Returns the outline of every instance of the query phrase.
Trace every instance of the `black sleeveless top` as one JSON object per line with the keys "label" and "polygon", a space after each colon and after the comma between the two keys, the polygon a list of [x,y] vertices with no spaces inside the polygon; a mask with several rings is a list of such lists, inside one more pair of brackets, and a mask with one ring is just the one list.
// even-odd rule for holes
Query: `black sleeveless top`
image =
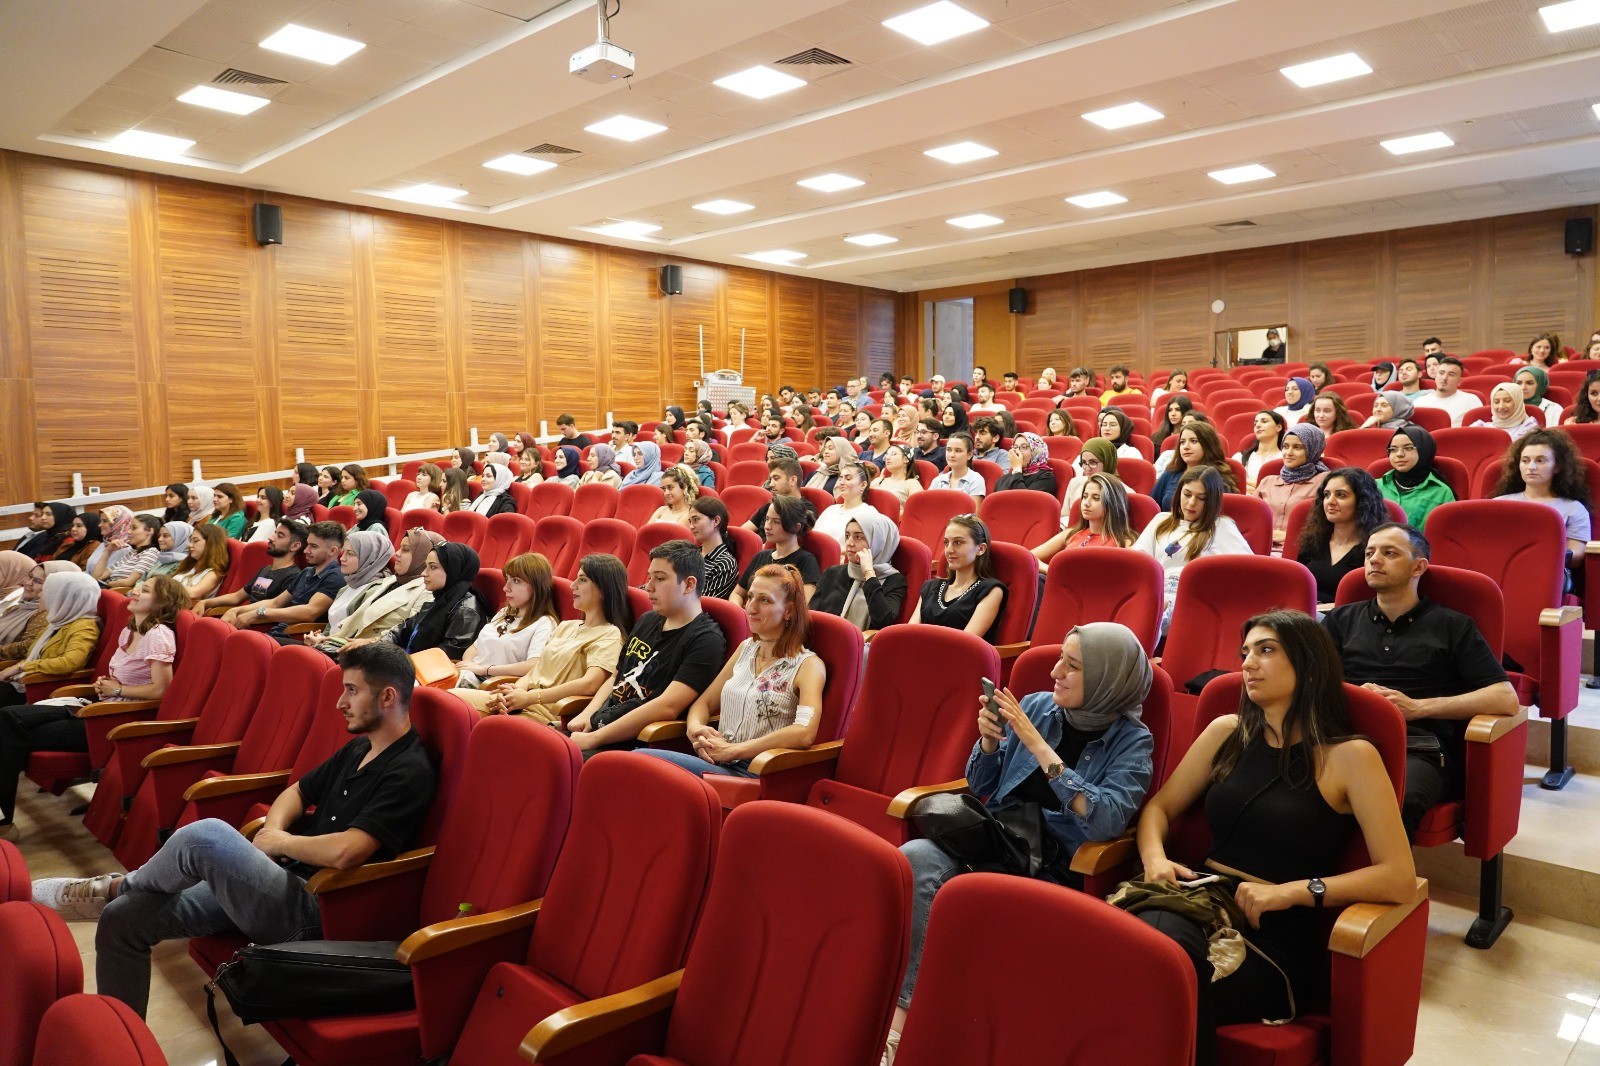
{"label": "black sleeveless top", "polygon": [[1307,781],[1305,787],[1292,787],[1278,774],[1279,751],[1257,736],[1246,747],[1229,778],[1211,785],[1205,797],[1205,813],[1212,840],[1209,859],[1270,882],[1283,883],[1332,875],[1357,822],[1354,816],[1333,810],[1316,786],[1313,769],[1305,765],[1306,756],[1296,750],[1292,765],[1294,779]]}
{"label": "black sleeveless top", "polygon": [[945,578],[933,578],[925,582],[920,592],[920,619],[922,623],[963,630],[971,620],[979,603],[996,587],[1002,590],[1001,610],[983,637],[987,641],[993,643],[1002,623],[1006,586],[995,578],[979,578],[960,595],[947,603],[943,598],[950,582]]}

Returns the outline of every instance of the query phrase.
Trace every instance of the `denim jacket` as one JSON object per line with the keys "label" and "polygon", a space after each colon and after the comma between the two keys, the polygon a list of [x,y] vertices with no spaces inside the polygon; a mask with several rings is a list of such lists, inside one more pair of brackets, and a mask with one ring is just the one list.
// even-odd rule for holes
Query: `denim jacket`
{"label": "denim jacket", "polygon": [[[1069,767],[1051,784],[1062,805],[1062,811],[1043,810],[1045,825],[1063,841],[1070,852],[1086,841],[1114,839],[1128,827],[1144,799],[1152,777],[1153,738],[1147,726],[1121,716],[1100,737],[1087,745],[1076,767]],[[984,797],[991,810],[1004,806],[1008,796],[1040,766],[1034,756],[1009,728],[997,752],[984,754],[980,742],[975,745],[965,771],[971,793]],[[1048,692],[1029,694],[1019,703],[1046,743],[1054,747],[1062,738],[1065,715]],[[1085,796],[1088,814],[1081,816],[1070,809],[1071,799],[1080,792]]]}

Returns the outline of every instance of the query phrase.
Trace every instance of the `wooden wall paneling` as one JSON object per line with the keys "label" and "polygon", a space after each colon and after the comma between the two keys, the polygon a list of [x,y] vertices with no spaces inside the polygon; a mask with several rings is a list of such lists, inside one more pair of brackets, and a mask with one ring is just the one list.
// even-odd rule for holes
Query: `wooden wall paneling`
{"label": "wooden wall paneling", "polygon": [[1035,376],[1045,367],[1052,366],[1060,373],[1082,362],[1080,356],[1082,305],[1080,298],[1081,273],[1074,272],[1034,279],[1025,279],[1023,285],[1030,290],[1030,310],[1021,323],[1017,366],[1000,368],[999,373],[1015,368],[1020,375]]}
{"label": "wooden wall paneling", "polygon": [[1001,367],[1001,373],[1015,363],[1015,321],[1018,317],[1009,312],[1009,298],[1005,291],[975,295],[973,299],[973,366],[982,365],[990,369]]}
{"label": "wooden wall paneling", "polygon": [[308,461],[325,465],[336,457],[375,454],[362,451],[363,440],[376,441],[378,428],[362,397],[376,398],[375,350],[370,318],[370,215],[346,208],[286,198],[281,202],[286,244],[269,250],[276,282],[272,299],[273,342],[276,352],[276,391],[267,391],[262,400],[271,406],[266,415],[280,426],[278,452],[263,457],[269,468],[282,469],[292,464],[297,446],[304,449]]}
{"label": "wooden wall paneling", "polygon": [[1340,358],[1367,359],[1380,352],[1377,316],[1378,288],[1379,236],[1370,234],[1312,242],[1304,246],[1305,282],[1304,312],[1299,322],[1289,319],[1290,328],[1300,330],[1299,355],[1313,350],[1318,359]]}
{"label": "wooden wall paneling", "polygon": [[1587,291],[1592,289],[1584,265],[1593,263],[1593,255],[1584,260],[1564,254],[1563,235],[1564,220],[1572,213],[1562,210],[1490,220],[1494,276],[1490,315],[1495,345],[1522,352],[1537,333],[1554,331],[1565,344],[1582,347],[1571,340],[1581,331],[1591,330],[1592,311],[1580,318]]}
{"label": "wooden wall paneling", "polygon": [[1420,355],[1423,340],[1437,335],[1447,351],[1468,352],[1468,337],[1474,334],[1473,320],[1478,288],[1474,259],[1477,223],[1457,223],[1398,231],[1390,237],[1394,269],[1392,286],[1396,303],[1395,326],[1387,353],[1402,358]]}
{"label": "wooden wall paneling", "polygon": [[157,182],[152,174],[132,174],[125,183],[130,222],[130,269],[133,287],[134,363],[137,381],[140,447],[138,454],[139,470],[133,480],[151,485],[173,479],[183,483],[190,479],[192,469],[172,443],[166,391],[165,351],[162,339],[160,243]]}
{"label": "wooden wall paneling", "polygon": [[663,394],[662,297],[655,256],[622,249],[609,248],[600,252],[604,268],[598,287],[604,301],[601,312],[601,353],[610,375],[608,394],[609,406],[616,418],[637,421],[660,420],[667,401]]}
{"label": "wooden wall paneling", "polygon": [[803,382],[795,382],[800,387],[815,385],[825,388],[843,384],[846,378],[859,376],[863,372],[864,360],[860,342],[862,308],[860,290],[853,286],[824,282],[822,286],[822,345],[817,372]]}
{"label": "wooden wall paneling", "polygon": [[374,213],[372,230],[374,331],[376,342],[378,441],[362,442],[381,451],[384,436],[395,435],[398,450],[403,453],[437,446],[451,437],[447,405],[450,387],[447,317],[444,221],[386,213]]}
{"label": "wooden wall paneling", "polygon": [[883,372],[895,373],[897,340],[896,319],[898,299],[895,294],[872,290],[863,290],[859,347],[863,357],[857,376],[867,375],[870,386],[876,387],[877,380]]}
{"label": "wooden wall paneling", "polygon": [[[704,328],[705,372],[732,367],[737,370],[737,339],[733,343],[733,364],[728,363],[728,339],[725,324],[726,311],[721,294],[726,285],[725,268],[707,264],[683,263],[683,293],[671,296],[657,296],[657,302],[665,313],[668,335],[664,353],[666,364],[659,377],[663,387],[657,407],[642,413],[649,420],[661,420],[665,406],[673,403],[692,411],[696,401],[695,381],[700,379],[700,329]],[[655,291],[659,294],[659,260],[652,259],[652,267],[657,273]]]}
{"label": "wooden wall paneling", "polygon": [[605,416],[610,377],[599,357],[596,298],[598,275],[595,247],[542,240],[535,243],[538,272],[537,332],[540,369],[542,376],[543,417],[552,420],[561,412],[570,412],[581,425],[594,426]]}
{"label": "wooden wall paneling", "polygon": [[[1218,255],[1222,273],[1221,287],[1215,296],[1224,300],[1226,307],[1216,326],[1219,330],[1245,329],[1284,321],[1289,319],[1289,293],[1295,282],[1292,257],[1281,246],[1232,252]],[[1290,326],[1298,331],[1302,323],[1290,321]]]}
{"label": "wooden wall paneling", "polygon": [[726,269],[723,302],[726,337],[723,360],[716,369],[740,370],[742,342],[744,383],[756,391],[757,397],[776,390],[776,354],[772,339],[775,326],[772,292],[775,276],[761,271],[730,266]]}
{"label": "wooden wall paneling", "polygon": [[[1148,369],[1149,360],[1142,357],[1140,327],[1142,308],[1142,268],[1137,265],[1093,272],[1084,276],[1083,309],[1082,319],[1084,363],[1102,373],[1114,364],[1123,363],[1138,369]],[[1066,373],[1068,367],[1056,366],[1058,374]]]}
{"label": "wooden wall paneling", "polygon": [[1209,257],[1187,257],[1151,263],[1149,273],[1150,294],[1148,321],[1149,342],[1146,347],[1151,367],[1157,369],[1192,368],[1209,364],[1212,352],[1211,269]]}
{"label": "wooden wall paneling", "polygon": [[773,390],[788,384],[801,388],[816,379],[821,348],[820,311],[820,284],[812,279],[780,275],[777,280],[776,293],[776,374],[777,380],[772,383]]}
{"label": "wooden wall paneling", "polygon": [[522,238],[512,233],[483,227],[454,227],[459,241],[461,293],[455,330],[462,338],[464,396],[463,425],[454,428],[453,439],[466,439],[467,427],[476,425],[482,437],[493,431],[513,433],[537,427],[536,412],[532,410],[528,352],[530,314],[524,291]]}
{"label": "wooden wall paneling", "polygon": [[20,160],[14,153],[0,152],[0,501],[35,499],[38,479],[32,357],[28,310],[27,266]]}

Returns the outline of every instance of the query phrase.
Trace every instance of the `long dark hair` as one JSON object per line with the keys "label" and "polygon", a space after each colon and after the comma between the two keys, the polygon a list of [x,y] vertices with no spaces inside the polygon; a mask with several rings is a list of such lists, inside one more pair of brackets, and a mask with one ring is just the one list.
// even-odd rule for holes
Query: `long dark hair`
{"label": "long dark hair", "polygon": [[[1265,414],[1278,425],[1277,444],[1281,448],[1284,436],[1287,429],[1287,423],[1283,415],[1270,408],[1263,408],[1257,415]],[[1252,428],[1252,437],[1249,444],[1240,452],[1241,461],[1247,462],[1252,455],[1258,450],[1260,442],[1254,437]]]}
{"label": "long dark hair", "polygon": [[627,590],[627,568],[612,554],[594,553],[585,556],[580,560],[579,569],[599,590],[601,597],[602,617],[626,636],[631,630],[634,622],[633,613]]}
{"label": "long dark hair", "polygon": [[1169,510],[1154,530],[1157,537],[1165,536],[1175,531],[1183,520],[1181,501],[1183,484],[1199,480],[1206,492],[1205,509],[1198,521],[1192,525],[1190,542],[1185,557],[1187,561],[1192,561],[1200,556],[1210,544],[1222,511],[1222,497],[1225,491],[1221,476],[1213,466],[1198,466],[1185,471],[1174,491]]}
{"label": "long dark hair", "polygon": [[[1328,631],[1314,618],[1302,612],[1279,609],[1249,618],[1241,628],[1241,645],[1254,627],[1271,629],[1295,673],[1295,687],[1279,738],[1278,772],[1289,787],[1300,789],[1315,787],[1319,753],[1326,745],[1352,739],[1339,650]],[[1267,739],[1272,732],[1264,713],[1241,684],[1238,725],[1221,746],[1212,761],[1212,781],[1225,780],[1237,766],[1247,746],[1258,738]],[[1300,740],[1290,743],[1288,739],[1298,732]]]}
{"label": "long dark hair", "polygon": [[1179,439],[1169,466],[1169,470],[1186,472],[1189,468],[1176,449],[1182,445],[1182,432],[1192,432],[1202,448],[1202,457],[1195,467],[1208,466],[1216,470],[1222,481],[1225,492],[1238,490],[1237,480],[1227,459],[1223,443],[1215,428],[1207,423],[1195,422],[1181,426],[1178,433]]}
{"label": "long dark hair", "polygon": [[1333,470],[1323,479],[1314,504],[1301,531],[1299,550],[1301,554],[1314,552],[1330,543],[1334,530],[1333,524],[1326,517],[1324,506],[1330,484],[1336,479],[1343,479],[1356,496],[1356,511],[1355,520],[1363,541],[1377,527],[1391,520],[1383,497],[1374,478],[1364,468],[1349,466]]}
{"label": "long dark hair", "polygon": [[1528,446],[1543,445],[1553,449],[1557,468],[1552,479],[1551,490],[1556,497],[1579,501],[1588,509],[1592,510],[1593,506],[1580,454],[1571,437],[1560,429],[1536,429],[1514,442],[1507,451],[1500,479],[1492,495],[1497,497],[1524,491],[1526,487],[1520,471],[1520,457]]}
{"label": "long dark hair", "polygon": [[[1152,443],[1158,448],[1170,436],[1174,435],[1182,428],[1183,418],[1193,410],[1193,401],[1187,394],[1175,393],[1167,396],[1162,404],[1158,422],[1152,433]],[[1182,413],[1176,426],[1170,422],[1170,410],[1173,405],[1177,405]]]}
{"label": "long dark hair", "polygon": [[1578,392],[1574,409],[1574,422],[1581,424],[1588,424],[1600,422],[1600,413],[1589,400],[1588,390],[1591,385],[1600,380],[1600,370],[1590,370],[1586,376]]}

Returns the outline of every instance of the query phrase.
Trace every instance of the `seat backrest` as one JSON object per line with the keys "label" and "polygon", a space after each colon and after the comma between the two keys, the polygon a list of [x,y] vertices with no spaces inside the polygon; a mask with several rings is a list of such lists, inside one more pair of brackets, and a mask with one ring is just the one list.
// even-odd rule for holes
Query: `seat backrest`
{"label": "seat backrest", "polygon": [[634,528],[617,519],[602,518],[589,521],[584,527],[578,554],[580,559],[586,555],[596,553],[613,555],[625,564],[631,557],[635,535]]}
{"label": "seat backrest", "polygon": [[1058,511],[1064,503],[1067,487],[1072,479],[1076,472],[1072,464],[1064,460],[1053,458],[1048,461],[1056,482],[1056,488],[1055,493]]}
{"label": "seat backrest", "polygon": [[1472,484],[1476,484],[1483,468],[1497,461],[1503,461],[1512,444],[1510,435],[1503,430],[1491,427],[1462,426],[1442,429],[1433,432],[1439,458],[1449,458],[1461,462],[1466,469],[1466,491],[1457,493],[1458,499],[1468,498]]}
{"label": "seat backrest", "polygon": [[759,509],[770,501],[771,495],[767,489],[758,485],[745,485],[733,484],[720,491],[720,499],[729,511],[729,520],[731,525],[742,525],[751,519]]}
{"label": "seat backrest", "polygon": [[572,509],[576,493],[573,487],[564,482],[555,480],[546,480],[530,487],[526,504],[520,509],[523,514],[536,520],[551,515],[569,515]]}
{"label": "seat backrest", "polygon": [[[989,529],[991,539],[1031,548],[1042,544],[1060,531],[1061,503],[1053,494],[1027,489],[1013,489],[985,496],[979,508],[979,515]],[[937,537],[927,543],[931,546],[942,545],[942,526]]]}
{"label": "seat backrest", "polygon": [[769,473],[766,461],[744,460],[733,463],[728,469],[727,478],[723,487],[728,488],[735,486],[752,486],[765,487]]}
{"label": "seat backrest", "polygon": [[232,768],[238,773],[265,773],[285,769],[292,765],[303,743],[316,707],[319,690],[330,665],[327,655],[308,647],[292,645],[275,650],[270,659],[261,696],[251,714]]}
{"label": "seat backrest", "polygon": [[701,601],[702,610],[711,616],[722,631],[725,641],[725,656],[731,656],[737,646],[749,637],[748,618],[744,610],[723,599],[703,597]]}
{"label": "seat backrest", "polygon": [[417,491],[417,485],[412,481],[401,477],[387,482],[383,491],[390,507],[401,508],[410,494]]}
{"label": "seat backrest", "polygon": [[898,523],[902,511],[901,500],[893,493],[883,489],[869,488],[863,494],[864,501],[876,508],[879,512],[892,521]]}
{"label": "seat backrest", "polygon": [[[419,686],[414,688],[410,708],[410,718],[435,770],[435,792],[429,811],[417,833],[414,846],[427,846],[437,840],[453,802],[458,797],[463,776],[466,750],[469,734],[480,719],[479,713],[456,697],[443,690]],[[451,917],[457,914],[452,903]]]}
{"label": "seat backrest", "polygon": [[692,943],[667,1032],[665,1054],[681,1062],[799,1066],[837,1066],[875,1061],[880,1053],[909,951],[911,880],[908,862],[892,845],[844,819],[797,805],[776,802],[746,804],[729,813],[722,831],[718,859],[699,928]]}
{"label": "seat backrest", "polygon": [[[879,632],[872,644],[857,705],[852,712],[836,771],[837,780],[890,797],[910,785],[940,782],[960,777],[977,734],[976,710],[981,692],[980,677],[1000,681],[1000,662],[994,647],[975,635],[943,626],[892,626]],[[941,684],[936,689],[924,683],[929,663],[940,663]]]}
{"label": "seat backrest", "polygon": [[994,644],[999,645],[1017,644],[1027,641],[1038,597],[1038,560],[1028,549],[1020,545],[998,541],[990,543],[990,550],[997,578],[1006,586],[1006,595],[994,634]]}
{"label": "seat backrest", "polygon": [[157,716],[163,719],[196,718],[219,675],[224,644],[234,630],[220,619],[189,616],[192,620],[183,639],[181,660],[176,664],[171,681],[161,701]]}
{"label": "seat backrest", "polygon": [[420,527],[430,532],[438,533],[443,536],[444,515],[437,511],[425,508],[414,508],[404,512],[401,517],[402,530],[407,532],[411,529]]}
{"label": "seat backrest", "polygon": [[742,575],[754,558],[764,547],[763,537],[737,524],[730,526],[724,538],[734,553],[739,572]]}
{"label": "seat backrest", "polygon": [[481,565],[486,567],[503,568],[506,562],[524,551],[534,536],[536,525],[534,521],[522,514],[514,512],[506,512],[489,517],[483,541],[478,551]]}
{"label": "seat backrest", "polygon": [[1249,617],[1283,607],[1316,616],[1316,586],[1310,571],[1296,561],[1272,557],[1228,555],[1203,557],[1187,563],[1181,573],[1162,663],[1177,687],[1210,670],[1229,670],[1238,665],[1242,625]]}
{"label": "seat backrest", "polygon": [[336,664],[331,664],[320,680],[306,733],[291,767],[290,782],[296,782],[307,773],[333,756],[341,747],[352,739],[346,728],[346,721],[338,706],[343,693],[344,670]]}
{"label": "seat backrest", "polygon": [[[1082,893],[1067,891],[1035,879],[976,872],[944,885],[934,899],[913,1000],[895,1059],[898,1066],[944,1066],[951,1063],[1016,1063],[1039,1060],[1039,1049],[1050,1047],[1063,1063],[1138,1063],[1142,1066],[1184,1066],[1194,1060],[1197,987],[1194,965],[1176,942],[1136,917]],[[1018,974],[1015,946],[977,931],[991,927],[997,914],[1017,923],[1042,958],[1071,957],[1117,960],[1092,982],[1081,982],[1065,967],[1036,965]],[[1013,980],[972,980],[978,974],[1016,974]]]}
{"label": "seat backrest", "polygon": [[1374,462],[1386,461],[1388,444],[1393,436],[1393,431],[1379,428],[1358,429],[1340,431],[1329,439],[1328,447],[1350,464],[1365,469]]}
{"label": "seat backrest", "polygon": [[492,612],[497,613],[505,607],[504,575],[503,571],[494,567],[482,566],[473,578],[472,585],[484,598]]}
{"label": "seat backrest", "polygon": [[619,501],[619,494],[616,487],[600,483],[580,484],[575,491],[569,514],[578,521],[586,524],[596,518],[609,518],[615,515]]}
{"label": "seat backrest", "polygon": [[811,553],[817,561],[820,570],[825,570],[831,566],[839,564],[843,553],[839,541],[829,534],[811,528],[801,534],[798,539],[801,548]]}
{"label": "seat backrest", "polygon": [[84,1063],[99,1063],[108,1066],[167,1066],[167,1060],[146,1023],[127,1005],[111,997],[80,993],[57,1000],[45,1013],[39,1031],[32,1066],[79,1066]]}
{"label": "seat backrest", "polygon": [[1273,514],[1270,505],[1260,498],[1234,493],[1225,493],[1222,498],[1222,514],[1235,522],[1240,532],[1255,554],[1265,556],[1272,554]]}
{"label": "seat backrest", "polygon": [[860,691],[865,650],[863,633],[840,617],[815,611],[809,613],[810,631],[805,645],[816,653],[827,669],[822,705],[819,709],[816,741],[820,743],[837,739],[843,735]]}
{"label": "seat backrest", "polygon": [[933,575],[933,559],[930,547],[916,539],[903,536],[892,557],[892,562],[896,570],[905,576],[907,585],[905,597],[897,622],[906,624],[912,616],[918,604],[921,588]]}
{"label": "seat backrest", "polygon": [[937,489],[914,493],[906,501],[899,520],[900,533],[904,536],[911,536],[927,544],[942,544],[944,532],[952,516],[974,511],[972,498],[956,490]]}
{"label": "seat backrest", "polygon": [[1095,621],[1116,622],[1130,628],[1148,655],[1154,653],[1162,607],[1164,573],[1159,563],[1149,554],[1111,547],[1088,547],[1058,553],[1049,564],[1043,595],[1033,633],[1035,643],[1058,644],[1074,626]]}
{"label": "seat backrest", "polygon": [[636,529],[647,523],[654,512],[665,504],[664,495],[658,486],[646,484],[636,484],[622,487],[619,491],[619,501],[615,517]]}
{"label": "seat backrest", "polygon": [[353,505],[338,505],[328,508],[327,520],[336,522],[347,530],[352,529],[357,521]]}
{"label": "seat backrest", "polygon": [[646,578],[649,566],[649,553],[658,546],[675,540],[692,541],[689,531],[686,527],[674,522],[648,522],[638,529],[628,564],[628,583],[635,586],[643,584]]}
{"label": "seat backrest", "polygon": [[[50,1006],[62,997],[80,993],[83,985],[82,958],[66,922],[54,912],[30,900],[0,903],[0,943],[5,945],[4,965],[0,969],[0,1059],[0,1066],[30,1066],[34,1059],[35,1043],[42,1019]],[[93,1058],[83,1058],[76,1062],[93,1062]]]}
{"label": "seat backrest", "polygon": [[446,540],[470,547],[475,551],[479,549],[487,532],[488,521],[484,515],[471,511],[457,511],[444,515],[440,531]]}
{"label": "seat backrest", "polygon": [[575,575],[579,558],[578,553],[583,534],[583,525],[567,515],[552,514],[538,520],[524,551],[542,554],[550,564],[555,575],[569,579]]}
{"label": "seat backrest", "polygon": [[220,584],[217,595],[227,595],[243,587],[269,561],[267,541],[250,541],[236,547],[237,542],[230,540],[228,544],[229,556],[229,567]]}
{"label": "seat backrest", "polygon": [[485,913],[543,896],[567,832],[582,759],[579,750],[560,733],[519,717],[492,716],[478,723],[467,742],[460,788],[449,805],[425,882],[419,916],[423,925],[456,917],[463,902],[471,905],[474,913]]}
{"label": "seat backrest", "polygon": [[198,713],[199,719],[191,742],[198,745],[230,742],[243,739],[250,715],[259,702],[272,655],[278,645],[261,631],[241,630],[229,634],[223,646],[218,676],[224,682],[213,685]]}
{"label": "seat backrest", "polygon": [[1130,492],[1147,495],[1152,492],[1157,477],[1154,464],[1143,458],[1118,457],[1118,476],[1124,483]]}

